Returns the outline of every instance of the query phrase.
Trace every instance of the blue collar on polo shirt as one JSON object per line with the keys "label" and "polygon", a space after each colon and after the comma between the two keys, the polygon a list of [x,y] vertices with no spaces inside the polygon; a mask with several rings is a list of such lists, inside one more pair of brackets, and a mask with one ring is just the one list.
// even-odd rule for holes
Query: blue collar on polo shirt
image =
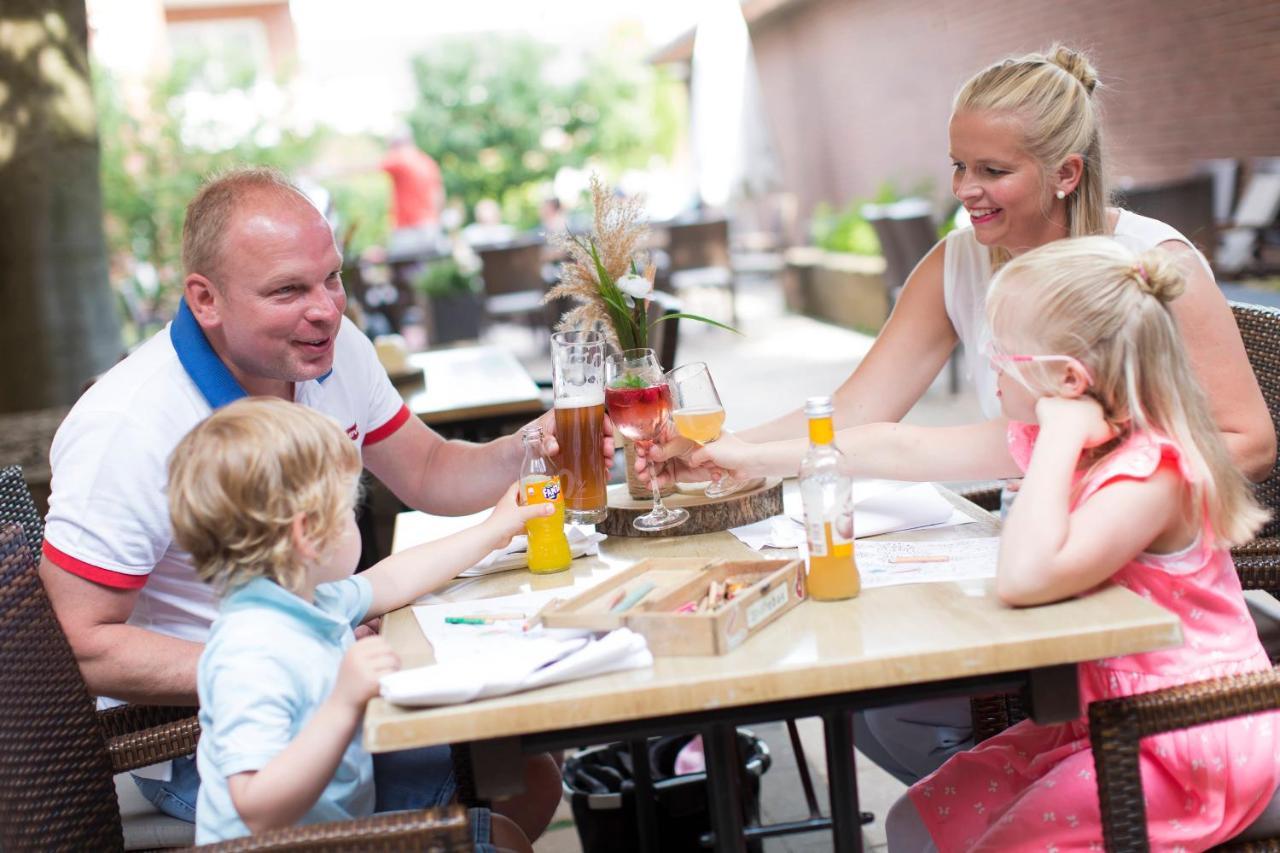
{"label": "blue collar on polo shirt", "polygon": [[[180,362],[210,406],[216,409],[248,395],[216,353],[183,298],[179,303],[179,309],[170,329],[171,340]],[[323,383],[332,373],[332,368],[315,381]]]}

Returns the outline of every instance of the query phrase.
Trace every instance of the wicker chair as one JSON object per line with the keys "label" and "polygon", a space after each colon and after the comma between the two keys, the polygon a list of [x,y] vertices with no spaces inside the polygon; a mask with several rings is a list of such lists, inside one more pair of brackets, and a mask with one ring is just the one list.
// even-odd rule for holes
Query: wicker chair
{"label": "wicker chair", "polygon": [[[57,850],[123,851],[124,839],[112,775],[193,752],[199,735],[198,721],[189,712],[132,706],[96,713],[73,655],[40,583],[36,560],[18,524],[0,522],[0,682],[6,686],[0,693],[0,847],[9,853]],[[471,850],[470,834],[464,809],[458,807],[440,811],[396,813],[356,821],[289,828],[205,848],[211,850],[305,849],[310,850]]]}
{"label": "wicker chair", "polygon": [[[1108,851],[1148,851],[1149,845],[1143,792],[1139,768],[1139,742],[1143,737],[1243,715],[1280,709],[1280,671],[1270,671],[1201,682],[1139,695],[1095,702],[1089,706],[1090,738],[1095,765],[1105,845]],[[1255,851],[1280,849],[1280,837],[1262,837],[1274,829],[1277,800],[1274,796],[1265,817],[1220,850]]]}

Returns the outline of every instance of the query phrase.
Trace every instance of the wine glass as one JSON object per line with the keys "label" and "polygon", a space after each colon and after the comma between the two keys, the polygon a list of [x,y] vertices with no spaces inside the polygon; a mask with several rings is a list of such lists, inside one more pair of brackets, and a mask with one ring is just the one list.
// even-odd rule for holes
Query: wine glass
{"label": "wine glass", "polygon": [[[681,436],[701,444],[708,444],[718,439],[725,419],[725,411],[715,387],[708,366],[703,362],[694,362],[673,369],[666,374],[666,380],[671,390],[673,401],[673,418],[675,429]],[[724,497],[743,489],[748,484],[727,475],[705,487],[705,495],[710,498]]]}
{"label": "wine glass", "polygon": [[[606,362],[606,404],[609,415],[618,431],[625,437],[643,447],[651,446],[669,420],[671,411],[671,394],[653,349],[633,349],[610,355]],[[662,503],[656,471],[650,470],[650,480],[653,492],[653,505],[651,511],[635,519],[632,525],[640,531],[657,531],[677,526],[686,522],[690,516],[684,508],[667,508]]]}

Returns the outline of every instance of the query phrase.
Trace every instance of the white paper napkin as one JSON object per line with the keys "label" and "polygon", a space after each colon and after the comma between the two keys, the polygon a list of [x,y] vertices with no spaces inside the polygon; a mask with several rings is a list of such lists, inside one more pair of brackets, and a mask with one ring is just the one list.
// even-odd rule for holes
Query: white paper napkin
{"label": "white paper napkin", "polygon": [[[527,567],[528,539],[526,535],[516,535],[505,548],[495,550],[476,564],[460,573],[458,577],[473,577],[523,568]],[[607,534],[586,531],[574,525],[565,525],[566,533],[571,553],[574,558],[598,552],[598,543],[607,538]]]}
{"label": "white paper napkin", "polygon": [[449,705],[627,669],[651,666],[653,658],[643,637],[622,627],[596,640],[585,638],[561,639],[548,636],[521,636],[513,632],[501,655],[470,656],[439,664],[400,671],[383,677],[380,682],[380,694],[389,701],[403,705]]}

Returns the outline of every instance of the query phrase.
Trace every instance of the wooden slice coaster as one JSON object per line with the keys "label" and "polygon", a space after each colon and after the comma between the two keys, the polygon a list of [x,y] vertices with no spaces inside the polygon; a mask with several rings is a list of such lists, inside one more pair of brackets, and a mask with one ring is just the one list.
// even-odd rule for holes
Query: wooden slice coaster
{"label": "wooden slice coaster", "polygon": [[691,515],[684,524],[661,531],[641,532],[633,526],[633,519],[648,512],[652,505],[652,500],[631,498],[625,483],[608,486],[608,515],[604,521],[596,525],[597,530],[611,536],[644,537],[683,536],[721,531],[751,523],[783,513],[782,480],[776,477],[765,479],[759,486],[721,498],[707,498],[702,492],[704,485],[682,485],[676,493],[662,499],[665,506],[684,507]]}

